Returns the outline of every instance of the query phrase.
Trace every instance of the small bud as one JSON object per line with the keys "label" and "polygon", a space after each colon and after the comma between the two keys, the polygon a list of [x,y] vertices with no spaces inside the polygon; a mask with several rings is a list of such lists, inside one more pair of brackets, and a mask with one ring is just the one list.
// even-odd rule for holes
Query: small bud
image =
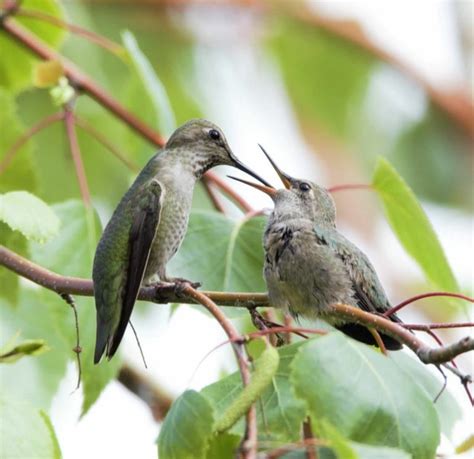
{"label": "small bud", "polygon": [[50,90],[50,94],[52,98],[55,105],[60,106],[67,104],[74,97],[75,93],[74,88],[70,85],[68,80],[66,77],[62,76],[59,80],[57,85]]}

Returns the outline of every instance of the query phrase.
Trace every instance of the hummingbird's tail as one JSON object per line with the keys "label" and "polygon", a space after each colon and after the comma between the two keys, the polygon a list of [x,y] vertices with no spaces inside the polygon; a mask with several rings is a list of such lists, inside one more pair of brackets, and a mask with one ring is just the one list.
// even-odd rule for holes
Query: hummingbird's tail
{"label": "hummingbird's tail", "polygon": [[[342,325],[338,325],[336,328],[345,334],[349,336],[358,341],[368,344],[377,346],[377,342],[373,336],[365,326],[359,324],[351,323],[347,323]],[[387,350],[394,351],[402,349],[402,344],[392,337],[379,332],[381,338]]]}
{"label": "hummingbird's tail", "polygon": [[104,321],[100,319],[99,315],[97,313],[96,342],[94,357],[94,364],[98,364],[106,348],[108,340],[108,328],[104,322]]}

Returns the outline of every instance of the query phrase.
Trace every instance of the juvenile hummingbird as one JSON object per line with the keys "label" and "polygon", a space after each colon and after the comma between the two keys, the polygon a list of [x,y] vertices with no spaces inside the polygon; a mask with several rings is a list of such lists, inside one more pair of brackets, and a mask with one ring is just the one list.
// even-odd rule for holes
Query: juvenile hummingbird
{"label": "juvenile hummingbird", "polygon": [[[264,248],[265,252],[264,275],[268,290],[270,304],[289,312],[295,319],[299,316],[324,319],[341,331],[357,340],[369,344],[376,344],[374,337],[364,326],[326,315],[332,304],[341,303],[357,306],[366,311],[374,313],[382,313],[392,308],[374,268],[365,254],[339,232],[336,227],[336,210],[334,201],[327,190],[309,181],[293,178],[281,171],[261,146],[268,159],[286,188],[279,190],[232,177],[269,195],[274,203],[274,209],[269,218],[264,234]],[[402,345],[392,337],[380,333],[385,346],[389,350],[400,350]],[[397,316],[392,315],[391,320],[401,322]]]}
{"label": "juvenile hummingbird", "polygon": [[119,203],[103,233],[96,250],[93,267],[94,292],[97,315],[97,329],[94,362],[98,364],[104,352],[109,359],[114,355],[122,339],[129,320],[141,285],[146,285],[156,281],[183,283],[184,279],[174,279],[167,276],[166,269],[167,263],[177,251],[186,232],[195,184],[207,170],[219,165],[233,166],[249,174],[263,183],[268,184],[239,161],[232,152],[223,133],[217,126],[206,120],[196,119],[188,122],[176,130],[163,148],[151,158]]}

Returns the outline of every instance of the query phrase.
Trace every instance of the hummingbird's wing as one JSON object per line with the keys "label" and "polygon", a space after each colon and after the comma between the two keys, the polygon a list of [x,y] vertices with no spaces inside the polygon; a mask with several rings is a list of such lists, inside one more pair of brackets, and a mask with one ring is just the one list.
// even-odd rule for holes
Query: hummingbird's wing
{"label": "hummingbird's wing", "polygon": [[[354,294],[354,298],[357,302],[357,306],[368,312],[375,313],[383,313],[390,309],[391,305],[373,266],[365,254],[355,245],[334,229],[329,232],[326,228],[315,227],[315,231],[318,242],[326,245],[332,249],[335,256],[342,260],[351,281]],[[356,324],[348,323],[337,328],[352,337],[366,343],[372,344],[374,339],[366,327]],[[382,339],[387,349],[392,350],[401,349],[401,344],[397,341],[389,336],[381,334]],[[393,315],[389,318],[395,322],[401,322],[397,315]]]}
{"label": "hummingbird's wing", "polygon": [[161,186],[158,181],[153,179],[146,186],[146,190],[141,197],[141,200],[134,214],[129,236],[129,261],[123,293],[123,299],[120,317],[118,325],[108,345],[106,354],[109,359],[114,355],[122,339],[129,321],[143,278],[148,261],[152,244],[154,239],[159,222],[161,211],[162,191]]}

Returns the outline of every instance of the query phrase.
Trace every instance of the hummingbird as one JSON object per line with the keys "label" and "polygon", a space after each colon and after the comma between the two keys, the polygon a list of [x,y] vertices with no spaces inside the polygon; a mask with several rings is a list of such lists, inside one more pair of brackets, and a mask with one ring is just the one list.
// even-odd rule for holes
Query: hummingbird
{"label": "hummingbird", "polygon": [[[270,305],[284,310],[294,317],[321,318],[352,338],[365,343],[377,345],[374,337],[366,327],[327,314],[332,304],[342,303],[356,306],[367,312],[376,313],[383,313],[390,309],[391,305],[374,268],[368,258],[362,251],[339,232],[336,227],[336,208],[333,198],[326,189],[310,181],[294,178],[281,171],[265,150],[260,146],[280,178],[285,188],[277,190],[271,186],[257,184],[234,177],[230,177],[253,187],[269,195],[274,203],[274,209],[269,217],[264,233],[263,241],[265,254],[264,267],[264,277],[267,285]],[[379,333],[387,350],[398,350],[403,347],[398,341],[387,335]],[[389,318],[395,322],[402,322],[395,314]]]}
{"label": "hummingbird", "polygon": [[141,285],[149,285],[158,281],[179,284],[187,280],[179,278],[172,278],[167,275],[166,265],[177,251],[186,233],[195,184],[207,170],[219,165],[230,165],[245,172],[268,186],[265,181],[239,161],[230,148],[221,129],[207,120],[193,119],[179,127],[171,136],[163,149],[157,152],[144,167],[119,203],[105,229],[96,249],[93,266],[94,292],[97,316],[97,327],[94,363],[98,364],[104,352],[109,360],[115,354],[127,327]]}

